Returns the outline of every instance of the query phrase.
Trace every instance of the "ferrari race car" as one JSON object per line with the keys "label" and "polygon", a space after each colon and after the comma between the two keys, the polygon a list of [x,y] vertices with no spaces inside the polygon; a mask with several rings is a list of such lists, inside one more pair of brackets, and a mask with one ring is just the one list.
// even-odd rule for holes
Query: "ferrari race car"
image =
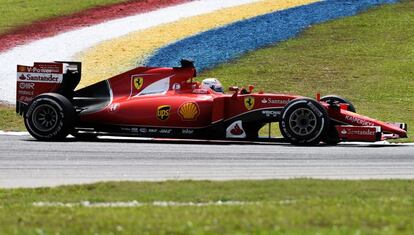
{"label": "ferrari race car", "polygon": [[343,141],[363,141],[372,142],[381,140],[407,137],[407,125],[403,123],[389,123],[376,120],[356,113],[353,105],[347,100],[337,96],[329,96],[313,99],[296,95],[277,94],[258,92],[254,94],[252,85],[247,89],[240,89],[236,87],[230,87],[231,94],[223,93],[220,83],[214,79],[207,80],[202,83],[193,81],[197,74],[192,61],[182,60],[181,67],[139,67],[76,91],[75,88],[81,80],[81,62],[34,63],[34,66],[17,65],[17,89],[16,112],[23,116],[26,128],[33,137],[39,140],[49,141],[62,140],[70,134],[78,138],[109,135],[166,138],[237,140],[256,141],[264,140],[259,135],[259,130],[268,123],[279,122],[280,131],[286,141],[296,145],[316,145],[322,142],[333,144]]}

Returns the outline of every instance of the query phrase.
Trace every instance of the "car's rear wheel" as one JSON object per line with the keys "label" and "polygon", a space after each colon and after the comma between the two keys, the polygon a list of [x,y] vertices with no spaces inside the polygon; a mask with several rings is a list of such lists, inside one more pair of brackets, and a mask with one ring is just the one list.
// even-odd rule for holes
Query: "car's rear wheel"
{"label": "car's rear wheel", "polygon": [[31,103],[27,112],[25,115],[24,120],[25,125],[30,134],[35,138],[39,140],[48,141],[46,140],[53,141],[65,139],[73,127],[73,123],[75,118],[75,111],[70,101],[62,95],[54,93],[46,93],[36,97]]}
{"label": "car's rear wheel", "polygon": [[280,129],[283,136],[286,140],[295,145],[314,145],[319,144],[322,138],[326,135],[329,125],[329,117],[324,107],[315,100],[307,98],[299,98],[289,102],[282,111],[282,117],[279,123]]}

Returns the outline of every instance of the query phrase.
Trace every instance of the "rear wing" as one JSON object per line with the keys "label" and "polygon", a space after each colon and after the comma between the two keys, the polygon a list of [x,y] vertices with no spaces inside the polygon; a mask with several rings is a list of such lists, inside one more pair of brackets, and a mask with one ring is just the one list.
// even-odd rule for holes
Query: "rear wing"
{"label": "rear wing", "polygon": [[70,100],[73,99],[74,90],[80,81],[81,77],[81,63],[79,62],[56,61],[57,62],[43,63],[35,62],[33,66],[17,65],[16,97],[16,112],[21,115],[25,113],[32,100],[37,96],[44,93],[52,92],[61,94]]}

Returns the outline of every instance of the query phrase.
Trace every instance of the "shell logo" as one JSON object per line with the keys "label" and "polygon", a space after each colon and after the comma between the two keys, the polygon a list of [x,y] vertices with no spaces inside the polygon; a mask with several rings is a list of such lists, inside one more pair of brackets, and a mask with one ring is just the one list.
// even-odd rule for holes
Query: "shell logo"
{"label": "shell logo", "polygon": [[200,110],[198,104],[193,102],[189,102],[182,104],[179,108],[178,113],[182,120],[187,121],[195,121],[199,115],[200,114]]}

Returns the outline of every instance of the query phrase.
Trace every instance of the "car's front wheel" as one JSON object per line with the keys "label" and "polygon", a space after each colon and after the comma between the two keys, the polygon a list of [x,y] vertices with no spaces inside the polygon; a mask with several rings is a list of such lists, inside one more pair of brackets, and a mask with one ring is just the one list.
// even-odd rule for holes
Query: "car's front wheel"
{"label": "car's front wheel", "polygon": [[329,125],[329,117],[324,107],[315,100],[307,98],[300,98],[291,101],[286,105],[282,111],[282,116],[279,124],[281,132],[284,138],[294,145],[314,145],[319,144],[322,138],[326,135]]}
{"label": "car's front wheel", "polygon": [[34,138],[45,141],[55,141],[64,139],[69,134],[73,127],[73,123],[75,118],[75,111],[70,101],[62,95],[54,93],[46,93],[36,97],[31,103],[28,110],[25,115],[24,122],[27,129]]}
{"label": "car's front wheel", "polygon": [[[346,104],[348,105],[348,109],[346,110],[356,113],[356,109],[352,102],[340,96],[334,95],[329,95],[322,97],[321,100],[330,104],[334,104],[338,105],[342,104]],[[340,124],[334,121],[331,121],[329,129],[326,136],[324,137],[322,141],[329,145],[335,145],[339,143],[340,141],[338,133],[335,126]]]}

